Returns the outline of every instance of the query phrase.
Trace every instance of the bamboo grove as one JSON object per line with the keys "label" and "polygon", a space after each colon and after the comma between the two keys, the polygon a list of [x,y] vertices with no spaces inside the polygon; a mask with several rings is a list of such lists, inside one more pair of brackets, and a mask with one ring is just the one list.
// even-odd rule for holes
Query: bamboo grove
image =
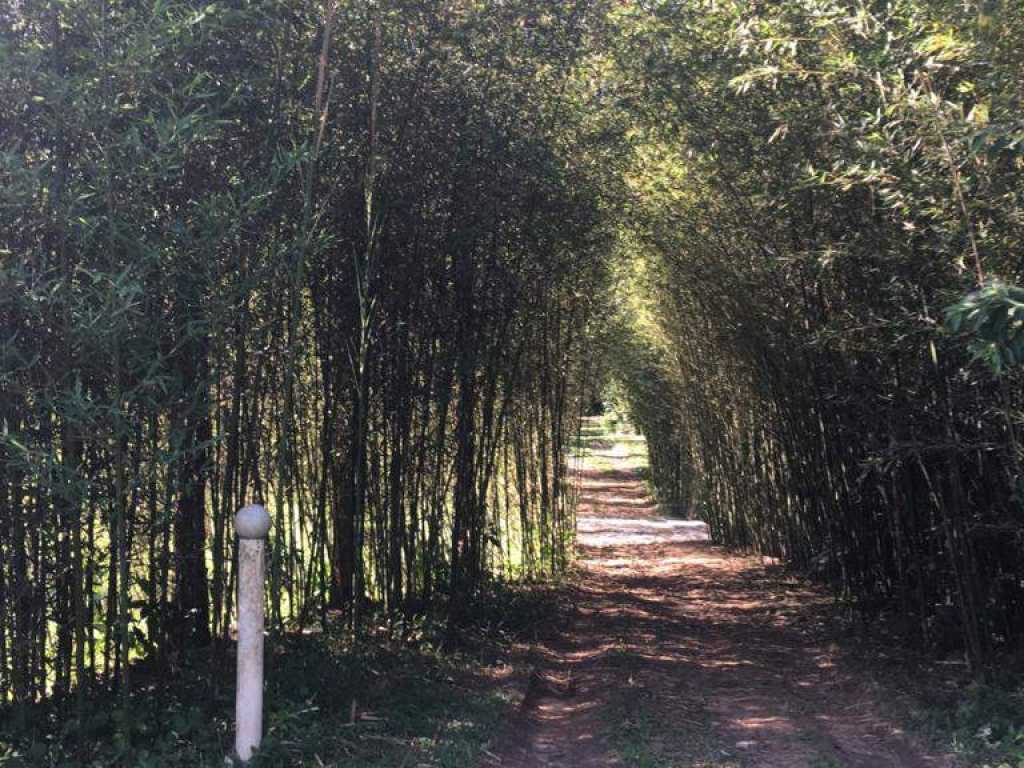
{"label": "bamboo grove", "polygon": [[632,281],[648,292],[647,323],[623,319],[618,359],[625,395],[652,448],[653,479],[663,497],[705,516],[719,541],[776,556],[817,573],[868,619],[887,612],[920,644],[945,653],[963,649],[977,670],[1019,642],[1024,632],[1020,428],[1024,403],[1016,360],[1022,233],[1021,37],[1024,21],[1019,3],[961,3],[921,0],[864,3],[806,0],[756,4],[727,1],[658,4],[652,12],[626,13],[617,51],[623,95],[644,123],[631,182],[639,202]]}
{"label": "bamboo grove", "polygon": [[1024,12],[1010,0],[838,0],[599,2],[436,0],[219,0],[210,4],[172,0],[0,0],[0,283],[0,701],[24,702],[98,685],[127,687],[133,658],[174,659],[181,649],[229,637],[234,613],[234,513],[244,502],[264,501],[274,517],[266,599],[274,632],[306,628],[339,617],[354,631],[369,617],[444,615],[455,633],[487,580],[545,577],[568,566],[574,530],[573,444],[583,409],[610,376],[650,446],[652,481],[663,501],[706,518],[719,542],[768,554],[817,573],[867,617],[890,612],[923,647],[964,650],[978,671],[1024,635],[1020,337],[1023,127],[1020,122]]}
{"label": "bamboo grove", "polygon": [[128,680],[133,658],[171,658],[184,647],[228,636],[234,611],[234,513],[244,502],[265,502],[273,517],[266,600],[273,630],[302,629],[337,614],[355,627],[370,612],[409,616],[441,610],[456,628],[475,591],[491,577],[532,578],[560,571],[567,564],[574,528],[569,448],[577,432],[587,373],[587,327],[606,296],[610,232],[603,218],[598,165],[567,162],[588,140],[573,75],[597,11],[586,3],[362,2],[75,0],[56,3],[0,2],[0,414],[0,700],[24,701]]}

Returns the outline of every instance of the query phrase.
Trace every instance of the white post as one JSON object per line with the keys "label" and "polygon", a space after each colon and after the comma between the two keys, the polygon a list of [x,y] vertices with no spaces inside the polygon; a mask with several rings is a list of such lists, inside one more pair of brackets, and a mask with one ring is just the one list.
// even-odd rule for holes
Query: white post
{"label": "white post", "polygon": [[264,587],[264,558],[265,540],[271,525],[271,518],[262,505],[248,505],[239,510],[235,519],[237,534],[239,538],[237,679],[236,700],[236,753],[243,763],[249,761],[255,749],[259,747],[262,735],[263,675]]}

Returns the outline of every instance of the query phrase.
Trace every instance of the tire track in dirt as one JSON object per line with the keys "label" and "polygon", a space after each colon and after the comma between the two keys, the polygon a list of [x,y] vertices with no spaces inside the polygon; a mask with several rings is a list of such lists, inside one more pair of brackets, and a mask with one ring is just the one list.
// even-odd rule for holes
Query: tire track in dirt
{"label": "tire track in dirt", "polygon": [[[596,453],[603,467],[583,470],[578,527],[579,572],[573,587],[576,608],[572,623],[552,641],[532,649],[538,664],[510,733],[493,757],[493,764],[515,768],[604,768],[612,766],[807,768],[950,768],[952,758],[930,753],[881,713],[885,692],[859,678],[819,626],[821,618],[832,610],[826,594],[755,557],[735,556],[708,542],[705,524],[661,516],[621,444]],[[642,756],[623,749],[622,736],[631,730],[640,733]]]}

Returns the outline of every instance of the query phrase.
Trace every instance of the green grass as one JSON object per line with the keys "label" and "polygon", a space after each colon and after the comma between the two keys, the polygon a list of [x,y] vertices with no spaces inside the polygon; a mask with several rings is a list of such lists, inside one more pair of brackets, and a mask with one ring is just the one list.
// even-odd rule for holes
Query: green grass
{"label": "green grass", "polygon": [[899,641],[899,635],[880,623],[867,638],[847,650],[849,663],[858,669],[872,687],[888,693],[880,698],[884,713],[895,722],[904,723],[915,736],[938,752],[953,752],[958,758],[957,765],[971,768],[1024,767],[1024,660],[1019,655],[1003,657],[990,672],[986,682],[976,680],[962,660],[940,662],[926,654],[894,653],[891,647]]}
{"label": "green grass", "polygon": [[[407,765],[470,766],[500,720],[507,704],[498,696],[480,694],[469,681],[474,672],[474,660],[388,642],[366,642],[354,647],[329,636],[288,637],[268,645],[265,741],[253,766],[398,766]],[[188,656],[181,669],[151,676],[138,669],[141,684],[123,702],[111,695],[93,698],[82,716],[56,705],[34,707],[19,728],[11,726],[0,739],[0,765],[21,768],[48,766],[223,766],[232,749],[233,660],[216,661],[203,653]]]}
{"label": "green grass", "polygon": [[637,470],[642,474],[646,472],[648,463],[647,446],[644,437],[635,430],[626,418],[610,412],[602,416],[585,418],[581,430],[581,440],[574,456],[580,460],[587,469],[602,471],[614,469],[619,470]]}
{"label": "green grass", "polygon": [[[477,623],[461,632],[457,649],[442,651],[444,627],[440,621],[423,620],[402,626],[376,622],[357,641],[341,630],[268,639],[266,652],[265,739],[252,768],[277,767],[344,768],[470,768],[500,732],[511,707],[510,696],[490,675],[518,635],[512,628],[545,626],[558,609],[555,590],[549,587],[515,588],[496,586],[480,598]],[[4,768],[185,768],[224,767],[233,747],[234,658],[231,647],[189,653],[160,668],[142,661],[132,668],[133,690],[123,697],[107,692],[90,695],[80,712],[73,701],[39,703],[20,712],[0,711],[0,765]]]}
{"label": "green grass", "polygon": [[740,768],[741,763],[720,749],[714,739],[709,718],[704,713],[695,720],[692,712],[677,716],[661,707],[653,700],[644,696],[645,691],[627,687],[616,691],[605,715],[613,749],[626,768]]}
{"label": "green grass", "polygon": [[1009,679],[1000,683],[983,684],[975,682],[956,692],[955,696],[928,697],[921,699],[927,703],[911,709],[908,714],[918,731],[933,741],[958,753],[965,764],[973,766],[995,767],[1024,765],[1024,686],[1013,687]]}

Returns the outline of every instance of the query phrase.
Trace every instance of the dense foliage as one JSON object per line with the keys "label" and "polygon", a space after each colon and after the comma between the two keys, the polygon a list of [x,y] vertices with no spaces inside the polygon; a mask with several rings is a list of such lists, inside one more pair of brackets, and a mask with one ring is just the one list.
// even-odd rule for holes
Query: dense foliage
{"label": "dense foliage", "polygon": [[[0,701],[24,703],[98,685],[126,688],[133,658],[169,664],[186,648],[229,636],[234,612],[234,511],[246,501],[266,502],[273,517],[267,598],[274,631],[327,623],[334,614],[356,629],[367,615],[444,615],[453,633],[490,577],[538,577],[563,570],[572,550],[574,495],[568,456],[582,411],[610,371],[651,447],[652,479],[662,499],[705,516],[718,540],[816,570],[867,615],[894,608],[921,645],[963,647],[978,670],[1024,635],[1021,358],[1022,94],[1024,11],[1012,0],[847,2],[843,0],[663,0],[651,3],[442,0],[227,0],[203,4],[171,0],[0,1],[0,248]],[[624,299],[613,324],[604,324],[616,274]]]}
{"label": "dense foliage", "polygon": [[639,279],[651,293],[653,325],[633,334],[625,361],[644,376],[623,379],[637,419],[653,446],[654,481],[664,498],[695,506],[720,540],[815,569],[869,616],[893,607],[910,635],[932,647],[963,647],[977,668],[1024,636],[1022,482],[1019,433],[1024,403],[1017,371],[1022,232],[1021,5],[1010,2],[784,0],[758,4],[716,1],[655,4],[651,10],[623,10],[617,57],[622,97],[641,119],[632,183],[639,203],[638,252],[646,265]]}
{"label": "dense foliage", "polygon": [[89,0],[54,3],[0,1],[0,521],[0,699],[20,702],[127,681],[133,658],[173,660],[182,648],[229,635],[233,612],[235,546],[231,518],[242,503],[264,501],[273,516],[267,597],[272,628],[305,627],[337,611],[354,627],[372,609],[405,616],[440,610],[456,628],[470,597],[492,575],[536,577],[563,569],[574,530],[567,455],[581,409],[588,322],[605,295],[608,242],[597,164],[568,163],[567,152],[591,144],[572,77],[598,15],[590,3],[360,2]]}

